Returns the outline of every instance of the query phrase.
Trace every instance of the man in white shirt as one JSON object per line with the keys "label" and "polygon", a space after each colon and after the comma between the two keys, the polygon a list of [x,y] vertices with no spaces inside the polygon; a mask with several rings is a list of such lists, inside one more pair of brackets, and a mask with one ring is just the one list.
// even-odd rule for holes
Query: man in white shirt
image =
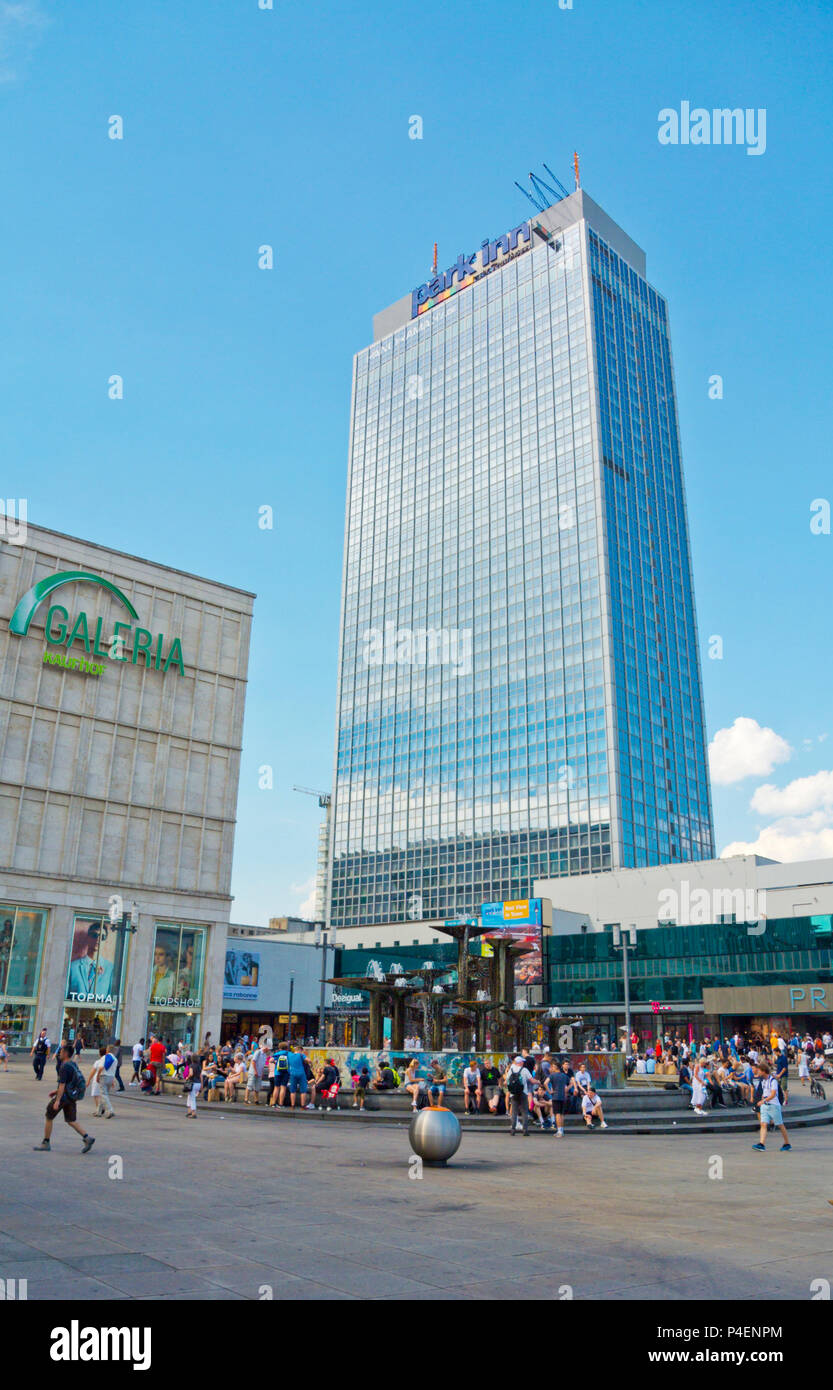
{"label": "man in white shirt", "polygon": [[529,1098],[535,1086],[534,1078],[524,1064],[524,1058],[519,1054],[515,1058],[505,1074],[505,1082],[507,1093],[511,1132],[513,1136],[520,1129],[526,1137],[529,1131],[530,1111]]}
{"label": "man in white shirt", "polygon": [[140,1075],[144,1053],[145,1040],[142,1038],[133,1045],[132,1052],[132,1057],[134,1076],[128,1085],[135,1086],[140,1085]]}
{"label": "man in white shirt", "polygon": [[481,1086],[481,1073],[478,1059],[471,1057],[468,1065],[463,1071],[464,1107],[465,1113],[474,1115],[478,1113],[480,1100]]}
{"label": "man in white shirt", "polygon": [[583,1095],[581,1105],[586,1127],[593,1129],[593,1119],[597,1118],[600,1123],[600,1128],[606,1129],[607,1125],[604,1119],[602,1104],[591,1082],[587,1092]]}
{"label": "man in white shirt", "polygon": [[591,1085],[592,1078],[589,1073],[583,1066],[574,1072],[574,1079],[577,1084],[582,1095],[586,1094]]}

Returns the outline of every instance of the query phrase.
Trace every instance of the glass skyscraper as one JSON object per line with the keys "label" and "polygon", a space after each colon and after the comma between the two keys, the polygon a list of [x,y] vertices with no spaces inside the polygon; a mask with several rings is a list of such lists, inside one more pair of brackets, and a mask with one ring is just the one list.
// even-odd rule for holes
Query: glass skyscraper
{"label": "glass skyscraper", "polygon": [[376,318],[374,342],[355,357],[345,540],[329,899],[332,926],[356,926],[476,914],[483,902],[527,897],[534,879],[714,856],[694,601],[666,302],[645,280],[645,255],[585,193],[578,192],[432,278]]}

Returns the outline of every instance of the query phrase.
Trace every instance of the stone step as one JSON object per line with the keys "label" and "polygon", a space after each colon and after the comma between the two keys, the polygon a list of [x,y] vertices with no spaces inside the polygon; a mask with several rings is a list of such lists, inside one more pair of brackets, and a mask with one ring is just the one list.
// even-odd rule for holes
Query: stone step
{"label": "stone step", "polygon": [[[758,1121],[749,1108],[711,1111],[704,1118],[696,1117],[688,1107],[672,1118],[664,1111],[648,1111],[633,1115],[619,1114],[608,1118],[608,1131],[594,1129],[593,1133],[628,1135],[718,1133],[743,1133],[754,1135],[758,1129]],[[201,1113],[209,1115],[215,1111],[230,1116],[261,1117],[262,1122],[360,1124],[406,1127],[410,1122],[411,1112],[398,1106],[381,1110],[361,1111],[348,1108],[334,1111],[277,1109],[262,1106],[199,1104]],[[787,1105],[784,1116],[788,1130],[804,1128],[833,1123],[833,1105],[828,1101],[808,1100]],[[461,1128],[470,1133],[502,1133],[511,1137],[506,1116],[460,1116]],[[152,1105],[175,1106],[185,1104],[172,1086],[162,1097],[151,1097],[134,1090],[121,1093],[120,1099],[128,1098]],[[571,1137],[576,1134],[590,1134],[580,1115],[566,1115],[565,1129]],[[529,1133],[547,1137],[537,1127],[532,1126]],[[606,1104],[606,1093],[602,1093],[603,1104]]]}

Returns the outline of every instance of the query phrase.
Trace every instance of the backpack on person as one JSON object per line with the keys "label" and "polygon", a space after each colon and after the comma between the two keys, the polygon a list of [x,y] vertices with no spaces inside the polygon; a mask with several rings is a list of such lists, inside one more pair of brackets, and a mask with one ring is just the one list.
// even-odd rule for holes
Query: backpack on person
{"label": "backpack on person", "polygon": [[64,1095],[68,1100],[76,1102],[83,1100],[86,1092],[86,1081],[77,1063],[69,1061],[68,1065],[71,1066],[73,1073],[70,1079],[66,1082],[64,1090]]}
{"label": "backpack on person", "polygon": [[507,1081],[507,1090],[511,1096],[518,1097],[522,1097],[525,1093],[525,1085],[522,1079],[522,1074],[520,1070],[515,1071],[510,1071]]}

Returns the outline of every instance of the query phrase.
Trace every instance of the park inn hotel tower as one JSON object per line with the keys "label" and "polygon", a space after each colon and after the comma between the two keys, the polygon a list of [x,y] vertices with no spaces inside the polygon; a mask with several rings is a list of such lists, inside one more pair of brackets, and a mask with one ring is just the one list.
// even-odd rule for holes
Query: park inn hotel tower
{"label": "park inn hotel tower", "polygon": [[525,898],[537,879],[714,857],[696,622],[667,305],[646,279],[645,254],[584,192],[578,191],[495,240],[488,239],[374,318],[374,340],[354,360],[338,688],[336,765],[330,853],[329,921],[336,928],[477,916],[483,902]]}

